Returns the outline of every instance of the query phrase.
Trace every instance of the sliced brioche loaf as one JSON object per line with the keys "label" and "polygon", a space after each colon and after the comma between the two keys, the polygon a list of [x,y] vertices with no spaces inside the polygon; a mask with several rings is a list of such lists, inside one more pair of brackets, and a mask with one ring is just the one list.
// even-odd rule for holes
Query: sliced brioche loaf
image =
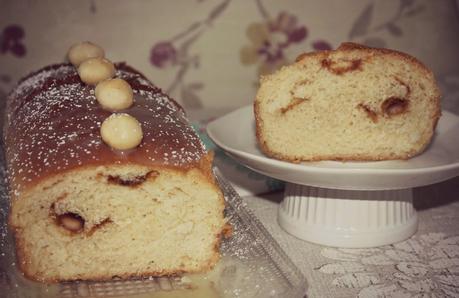
{"label": "sliced brioche loaf", "polygon": [[182,108],[141,74],[125,64],[116,64],[116,76],[124,80],[133,89],[133,105],[123,110],[141,123],[144,138],[137,147],[127,150],[116,150],[102,141],[100,125],[113,114],[100,105],[94,93],[94,87],[82,83],[76,69],[68,64],[57,64],[41,69],[21,81],[8,97],[7,119],[4,132],[11,206],[9,222],[15,236],[18,265],[26,276],[35,280],[49,282],[80,280],[108,280],[115,277],[157,276],[206,271],[212,268],[220,258],[219,246],[224,225],[224,198],[211,172],[212,158],[189,123]]}
{"label": "sliced brioche loaf", "polygon": [[309,53],[299,56],[294,64],[284,67],[271,75],[263,77],[254,104],[257,138],[260,146],[264,153],[271,157],[295,162],[325,160],[370,160],[407,159],[423,151],[429,143],[440,115],[440,93],[431,71],[416,59],[406,54],[391,50],[370,48],[352,43],[344,43],[337,50]]}

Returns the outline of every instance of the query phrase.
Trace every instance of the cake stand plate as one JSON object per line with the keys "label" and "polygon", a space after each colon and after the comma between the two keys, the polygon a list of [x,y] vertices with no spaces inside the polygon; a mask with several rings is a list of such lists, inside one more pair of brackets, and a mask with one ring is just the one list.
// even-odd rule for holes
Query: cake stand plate
{"label": "cake stand plate", "polygon": [[412,188],[432,184],[452,178],[459,175],[459,117],[447,111],[443,111],[432,142],[424,153],[406,161],[350,162],[325,161],[294,164],[266,157],[259,149],[255,135],[255,124],[252,106],[246,106],[209,123],[207,130],[209,137],[228,154],[241,163],[258,172],[287,182],[283,203],[279,205],[278,219],[280,226],[288,232],[301,239],[320,244],[339,247],[371,247],[394,243],[406,239],[417,231],[417,216],[413,204]]}

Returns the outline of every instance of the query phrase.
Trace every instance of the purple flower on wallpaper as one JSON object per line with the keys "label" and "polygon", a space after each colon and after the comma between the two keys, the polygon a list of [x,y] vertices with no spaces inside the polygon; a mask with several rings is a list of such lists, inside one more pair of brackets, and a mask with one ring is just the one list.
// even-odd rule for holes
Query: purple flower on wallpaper
{"label": "purple flower on wallpaper", "polygon": [[0,77],[0,81],[4,83],[10,83],[12,80],[10,76],[6,74],[1,74]]}
{"label": "purple flower on wallpaper", "polygon": [[316,51],[331,50],[332,48],[330,44],[325,41],[319,40],[314,42],[313,42],[312,46]]}
{"label": "purple flower on wallpaper", "polygon": [[4,28],[0,36],[0,53],[5,54],[9,52],[18,57],[23,57],[26,53],[26,47],[22,44],[22,40],[25,36],[24,30],[21,26],[12,24]]}
{"label": "purple flower on wallpaper", "polygon": [[291,43],[296,43],[301,41],[306,38],[308,32],[305,26],[297,26],[297,18],[293,15],[289,14],[285,12],[280,12],[276,20],[269,21],[267,25],[270,32],[273,33],[279,32],[285,34],[286,38],[286,42],[279,46],[287,46]]}
{"label": "purple flower on wallpaper", "polygon": [[177,52],[175,48],[171,42],[160,42],[156,44],[155,44],[151,50],[150,55],[150,63],[157,67],[162,68],[166,67],[168,65],[175,64],[176,62],[177,56]]}
{"label": "purple flower on wallpaper", "polygon": [[[247,35],[252,45],[243,47],[240,54],[241,62],[246,65],[259,64],[258,70],[260,74],[264,74],[269,73],[283,65],[288,63],[285,52],[291,45],[300,43],[305,41],[308,36],[308,30],[306,26],[299,24],[297,18],[293,15],[286,12],[280,12],[275,19],[270,19],[265,12],[265,21],[251,24],[247,29]],[[322,40],[318,40],[312,43],[313,50],[327,50],[331,49],[330,44]]]}
{"label": "purple flower on wallpaper", "polygon": [[247,35],[252,44],[241,49],[241,60],[243,64],[249,65],[261,62],[259,73],[267,73],[281,65],[286,63],[284,52],[290,45],[303,41],[308,35],[307,27],[297,24],[297,18],[294,16],[285,12],[281,12],[274,20],[267,20],[261,23],[252,23],[247,29]]}

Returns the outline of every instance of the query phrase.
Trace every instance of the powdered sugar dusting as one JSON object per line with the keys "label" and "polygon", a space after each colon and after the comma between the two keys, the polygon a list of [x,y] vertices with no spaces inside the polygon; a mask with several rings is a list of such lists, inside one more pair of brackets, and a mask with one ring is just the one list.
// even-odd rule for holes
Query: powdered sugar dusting
{"label": "powdered sugar dusting", "polygon": [[37,88],[40,88],[46,80],[54,78],[56,79],[64,77],[74,72],[75,70],[73,66],[63,64],[65,65],[52,65],[41,70],[37,72],[31,74],[20,81],[15,89],[12,90],[11,96],[16,98],[19,97],[24,97],[28,93]]}
{"label": "powdered sugar dusting", "polygon": [[6,151],[13,188],[17,191],[38,177],[83,165],[127,162],[148,165],[163,165],[179,167],[189,167],[197,164],[206,152],[202,143],[188,122],[183,111],[178,105],[150,83],[140,74],[123,64],[117,64],[117,77],[124,79],[130,84],[134,92],[134,106],[119,112],[128,113],[140,122],[144,135],[143,141],[137,148],[122,152],[111,149],[100,138],[100,124],[112,113],[103,109],[97,102],[93,92],[95,88],[81,83],[75,68],[65,64],[44,69],[23,80],[8,97],[8,120],[5,138]]}
{"label": "powdered sugar dusting", "polygon": [[[71,65],[50,65],[37,72],[31,73],[26,77],[19,81],[18,85],[13,89],[9,95],[9,97],[14,98],[23,98],[28,96],[35,90],[39,89],[47,80],[52,80],[56,78],[64,77],[75,71]],[[16,108],[15,104],[19,104],[19,101],[13,101],[7,100],[7,110],[11,110]],[[11,114],[7,113],[7,124],[10,120],[9,115]]]}

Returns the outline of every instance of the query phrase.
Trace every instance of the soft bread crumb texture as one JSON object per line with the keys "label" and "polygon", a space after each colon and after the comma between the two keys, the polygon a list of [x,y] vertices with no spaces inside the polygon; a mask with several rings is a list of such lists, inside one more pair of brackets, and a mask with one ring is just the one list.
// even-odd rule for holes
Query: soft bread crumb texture
{"label": "soft bread crumb texture", "polygon": [[301,55],[294,64],[282,68],[274,74],[262,78],[254,105],[258,143],[267,156],[294,162],[324,160],[370,160],[407,159],[423,151],[430,142],[440,114],[440,93],[432,73],[416,59],[403,53],[385,49],[373,49],[350,43],[346,43],[334,51],[317,52]]}
{"label": "soft bread crumb texture", "polygon": [[[29,278],[49,282],[80,279],[103,280],[120,277],[176,274],[182,272],[197,272],[209,270],[218,261],[220,235],[225,224],[223,216],[224,203],[222,195],[211,176],[197,168],[185,171],[180,169],[123,164],[92,167],[84,167],[45,179],[30,189],[13,202],[10,223],[15,232],[20,267]],[[71,218],[76,226],[80,220],[81,229],[72,229],[62,224],[62,220]]]}

